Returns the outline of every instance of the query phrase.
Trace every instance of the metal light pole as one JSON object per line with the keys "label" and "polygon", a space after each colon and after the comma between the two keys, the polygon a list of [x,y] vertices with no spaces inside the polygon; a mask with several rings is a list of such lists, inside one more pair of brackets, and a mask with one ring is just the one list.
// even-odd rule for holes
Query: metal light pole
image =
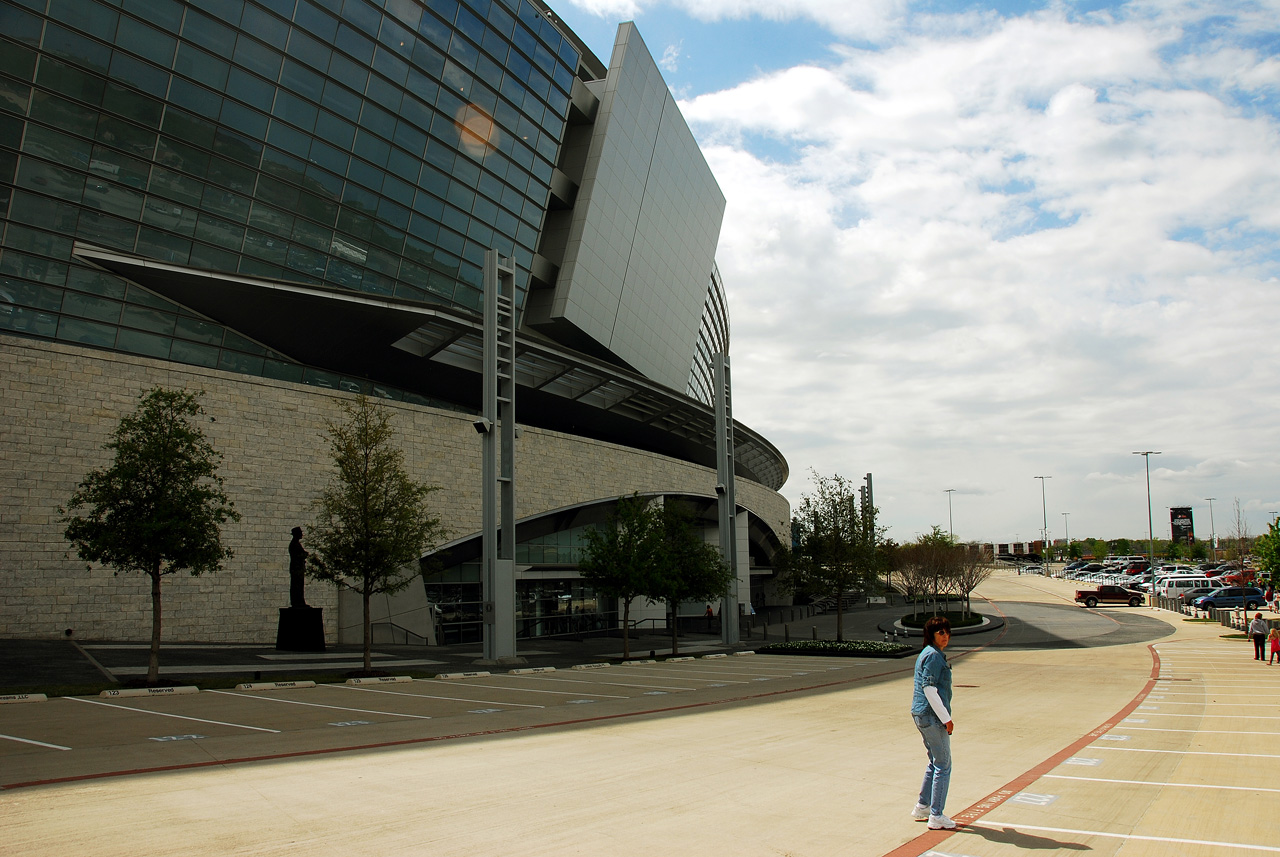
{"label": "metal light pole", "polygon": [[1064,518],[1064,530],[1066,538],[1067,558],[1069,559],[1070,542],[1069,531],[1069,521],[1068,519],[1070,512],[1063,512],[1062,514]]}
{"label": "metal light pole", "polygon": [[952,494],[956,489],[944,489],[948,496],[949,529],[951,541],[954,542],[954,531],[952,513]]}
{"label": "metal light pole", "polygon": [[1142,455],[1144,458],[1146,473],[1147,492],[1149,527],[1149,567],[1154,570],[1155,563],[1154,548],[1154,535],[1151,505],[1150,477],[1149,468],[1149,456],[1153,454],[1163,454],[1159,451],[1135,451],[1131,454]]}
{"label": "metal light pole", "polygon": [[1049,549],[1049,533],[1047,525],[1047,504],[1045,492],[1045,480],[1053,477],[1050,476],[1035,476],[1034,478],[1041,480],[1042,490],[1043,529],[1042,533],[1044,540],[1044,550],[1047,556]]}
{"label": "metal light pole", "polygon": [[1218,498],[1204,498],[1210,503],[1211,521],[1211,545],[1213,553],[1213,561],[1218,562],[1217,551],[1216,526],[1214,525],[1213,501]]}

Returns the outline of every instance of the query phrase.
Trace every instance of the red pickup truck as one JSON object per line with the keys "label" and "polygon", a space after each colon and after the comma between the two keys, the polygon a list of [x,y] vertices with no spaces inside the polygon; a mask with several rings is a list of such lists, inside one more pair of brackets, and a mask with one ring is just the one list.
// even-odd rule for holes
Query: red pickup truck
{"label": "red pickup truck", "polygon": [[1145,599],[1142,593],[1116,585],[1100,585],[1097,589],[1089,590],[1076,590],[1074,601],[1090,608],[1096,607],[1099,603],[1110,604],[1126,604],[1133,607],[1141,606]]}

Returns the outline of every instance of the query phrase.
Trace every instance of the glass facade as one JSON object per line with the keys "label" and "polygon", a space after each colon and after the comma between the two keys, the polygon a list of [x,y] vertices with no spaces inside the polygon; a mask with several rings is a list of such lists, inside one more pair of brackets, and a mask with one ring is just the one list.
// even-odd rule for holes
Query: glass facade
{"label": "glass facade", "polygon": [[528,0],[58,0],[0,0],[0,330],[245,373],[399,397],[397,392],[306,367],[119,278],[77,262],[71,250],[76,241],[166,262],[229,273],[297,281],[478,311],[484,249],[491,247],[515,260],[521,302],[542,224],[580,54]]}
{"label": "glass facade", "polygon": [[[518,638],[569,635],[575,636],[617,627],[617,609],[606,609],[590,586],[576,576],[575,570],[585,543],[585,532],[597,525],[585,525],[538,536],[516,544],[516,564],[526,570],[526,576],[516,581],[516,625]],[[481,611],[483,603],[480,562],[463,563],[425,577],[427,600],[435,605],[438,633],[441,643],[479,642],[483,635]]]}

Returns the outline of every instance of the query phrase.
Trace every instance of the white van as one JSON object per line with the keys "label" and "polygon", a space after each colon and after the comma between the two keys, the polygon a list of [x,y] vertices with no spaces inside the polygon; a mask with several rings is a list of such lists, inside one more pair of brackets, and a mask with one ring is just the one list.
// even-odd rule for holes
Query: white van
{"label": "white van", "polygon": [[1158,581],[1156,585],[1156,595],[1167,598],[1177,598],[1184,593],[1192,589],[1216,586],[1220,584],[1213,578],[1201,575],[1197,576],[1180,575],[1165,577]]}

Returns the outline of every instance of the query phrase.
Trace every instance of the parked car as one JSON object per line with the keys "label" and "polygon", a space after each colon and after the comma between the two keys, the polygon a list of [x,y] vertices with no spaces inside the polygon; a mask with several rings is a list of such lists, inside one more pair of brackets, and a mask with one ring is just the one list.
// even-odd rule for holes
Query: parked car
{"label": "parked car", "polygon": [[1092,590],[1076,590],[1074,601],[1092,609],[1101,603],[1114,604],[1126,604],[1133,607],[1142,605],[1145,600],[1144,594],[1122,586],[1103,584]]}
{"label": "parked car", "polygon": [[1213,586],[1202,586],[1184,592],[1178,596],[1181,601],[1184,605],[1190,605],[1197,599],[1214,591],[1221,587]]}
{"label": "parked car", "polygon": [[1218,609],[1244,606],[1247,610],[1254,610],[1264,603],[1264,592],[1256,587],[1248,587],[1231,586],[1220,587],[1194,600],[1191,605],[1199,609]]}

